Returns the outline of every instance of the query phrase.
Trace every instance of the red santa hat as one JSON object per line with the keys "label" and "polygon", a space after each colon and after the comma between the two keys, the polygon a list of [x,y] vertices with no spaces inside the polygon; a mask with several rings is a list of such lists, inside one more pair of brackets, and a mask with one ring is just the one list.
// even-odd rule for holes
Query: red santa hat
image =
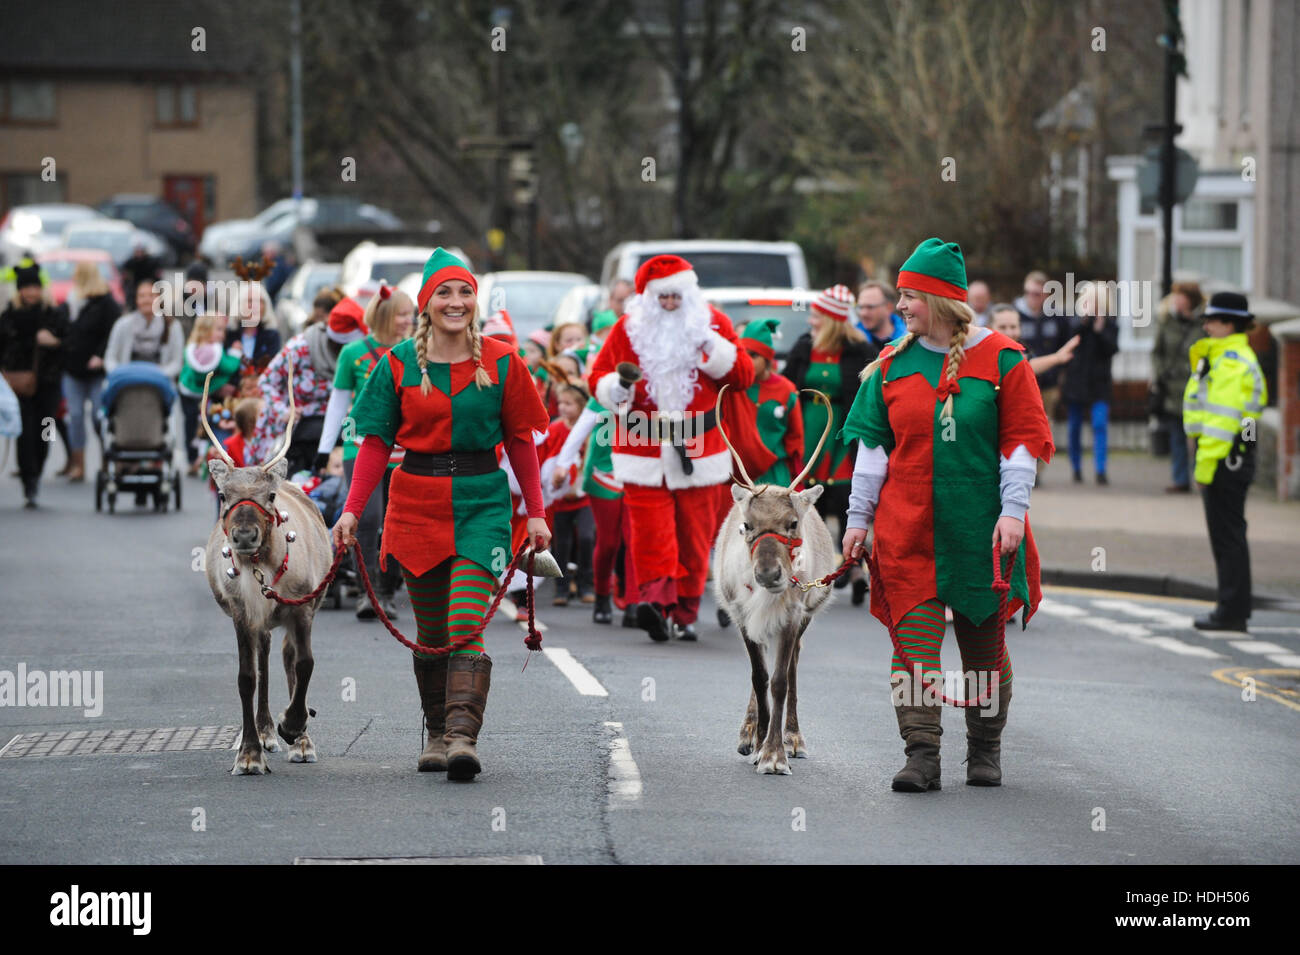
{"label": "red santa hat", "polygon": [[499,338],[517,346],[515,332],[510,317],[504,308],[490,315],[485,321],[482,330],[483,336]]}
{"label": "red santa hat", "polygon": [[846,322],[854,299],[851,290],[843,285],[837,285],[820,292],[811,304],[812,309],[839,322]]}
{"label": "red santa hat", "polygon": [[646,261],[637,271],[634,284],[637,293],[650,296],[683,291],[698,287],[698,278],[689,261],[675,255],[657,255]]}
{"label": "red santa hat", "polygon": [[331,311],[328,318],[327,336],[333,341],[344,344],[357,340],[368,334],[368,329],[364,321],[364,310],[360,303],[350,296],[342,299]]}

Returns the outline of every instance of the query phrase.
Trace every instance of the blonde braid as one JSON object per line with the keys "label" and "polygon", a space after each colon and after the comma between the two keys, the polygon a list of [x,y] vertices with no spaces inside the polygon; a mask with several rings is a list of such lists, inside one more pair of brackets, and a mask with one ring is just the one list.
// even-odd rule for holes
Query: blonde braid
{"label": "blonde braid", "polygon": [[427,356],[428,342],[431,330],[431,320],[426,309],[420,313],[415,337],[417,360],[421,376],[421,390],[423,395],[428,395],[432,389],[431,383],[428,372],[428,360]]}
{"label": "blonde braid", "polygon": [[[896,356],[912,344],[916,337],[916,333],[912,332],[908,332],[900,339],[898,344],[892,353],[892,356]],[[866,381],[874,370],[883,364],[885,358],[882,356],[877,358],[864,368],[859,377],[861,381]]]}
{"label": "blonde braid", "polygon": [[475,377],[476,387],[480,389],[491,385],[491,378],[482,363],[481,333],[476,318],[471,318],[468,328],[468,332],[472,358],[476,365]]}
{"label": "blonde braid", "polygon": [[[957,376],[960,365],[964,358],[964,346],[969,326],[971,314],[969,308],[964,307],[959,309],[954,309],[954,315],[953,330],[949,348],[946,369],[946,376],[949,381],[956,381]],[[952,417],[953,394],[949,393],[943,406],[941,417]]]}

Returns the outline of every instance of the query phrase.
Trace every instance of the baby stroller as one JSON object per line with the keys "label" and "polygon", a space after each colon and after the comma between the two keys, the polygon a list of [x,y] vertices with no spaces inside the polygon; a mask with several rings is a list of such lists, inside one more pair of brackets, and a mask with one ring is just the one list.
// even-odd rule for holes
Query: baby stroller
{"label": "baby stroller", "polygon": [[130,362],[116,369],[106,380],[98,424],[104,455],[96,478],[95,509],[101,511],[106,497],[109,513],[114,513],[117,494],[134,493],[137,507],[152,502],[154,511],[165,512],[173,496],[176,509],[180,511],[182,491],[179,473],[174,463],[175,441],[170,425],[170,414],[177,394],[171,381],[158,365],[148,362]]}

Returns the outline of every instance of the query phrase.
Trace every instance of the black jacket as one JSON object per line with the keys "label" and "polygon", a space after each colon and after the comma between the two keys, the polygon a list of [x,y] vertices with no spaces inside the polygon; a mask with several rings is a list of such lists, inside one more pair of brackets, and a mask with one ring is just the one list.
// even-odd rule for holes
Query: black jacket
{"label": "black jacket", "polygon": [[106,293],[86,300],[76,318],[71,321],[68,335],[64,342],[64,370],[73,377],[88,381],[106,374],[103,367],[93,370],[86,369],[87,364],[91,357],[97,356],[102,359],[113,326],[123,311],[112,295]]}
{"label": "black jacket", "polygon": [[[0,316],[0,369],[7,371],[31,370],[34,362],[34,353],[39,351],[39,363],[37,373],[38,386],[58,385],[61,381],[63,345],[69,326],[66,308],[62,306],[52,307],[42,302],[34,306],[17,307],[11,302]],[[58,347],[36,346],[35,340],[38,329],[46,329],[62,341]]]}
{"label": "black jacket", "polygon": [[[842,413],[846,413],[852,405],[858,391],[860,373],[878,354],[878,349],[866,342],[845,342],[840,356],[841,382],[841,394],[827,396],[840,406]],[[811,363],[812,343],[812,333],[805,333],[796,342],[790,352],[782,374],[789,379],[799,388],[805,387],[807,374]]]}
{"label": "black jacket", "polygon": [[1083,318],[1070,330],[1070,335],[1079,334],[1080,341],[1071,359],[1062,369],[1061,398],[1068,403],[1090,404],[1097,401],[1110,401],[1112,390],[1112,360],[1118,349],[1118,323],[1113,319],[1107,319],[1100,334],[1093,330],[1093,318]]}
{"label": "black jacket", "polygon": [[[260,324],[257,331],[253,354],[243,356],[246,360],[259,369],[264,369],[281,349],[281,338],[278,331]],[[236,343],[241,342],[243,329],[232,319],[232,326],[228,329],[224,345],[228,349]]]}

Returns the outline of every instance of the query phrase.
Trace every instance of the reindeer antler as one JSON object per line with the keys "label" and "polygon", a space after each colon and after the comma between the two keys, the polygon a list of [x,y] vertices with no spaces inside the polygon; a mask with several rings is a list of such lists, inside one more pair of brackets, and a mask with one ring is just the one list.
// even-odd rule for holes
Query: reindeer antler
{"label": "reindeer antler", "polygon": [[245,263],[242,256],[237,256],[231,266],[236,275],[245,281],[256,282],[260,281],[274,269],[275,265],[270,256],[264,253],[260,262],[252,263]]}
{"label": "reindeer antler", "polygon": [[829,398],[821,391],[806,388],[801,390],[812,395],[827,408],[827,423],[820,440],[801,473],[787,486],[787,491],[793,491],[808,475],[822,450],[831,430],[834,420],[834,415]]}
{"label": "reindeer antler", "polygon": [[752,492],[756,492],[756,487],[747,472],[740,456],[730,441],[722,424],[721,405],[722,396],[730,385],[725,383],[719,391],[715,404],[715,412],[718,428],[725,443],[736,462],[741,474],[743,485]]}
{"label": "reindeer antler", "polygon": [[218,452],[228,465],[233,468],[237,467],[232,457],[225,451],[224,447],[214,434],[210,426],[207,413],[209,389],[211,379],[215,370],[207,373],[205,380],[200,409],[200,419],[207,434]]}
{"label": "reindeer antler", "polygon": [[262,470],[267,471],[280,460],[285,457],[290,446],[291,438],[295,420],[295,410],[293,376],[293,367],[292,352],[285,351],[285,356],[287,367],[287,388],[289,399],[289,416],[282,446],[275,456],[262,465]]}

